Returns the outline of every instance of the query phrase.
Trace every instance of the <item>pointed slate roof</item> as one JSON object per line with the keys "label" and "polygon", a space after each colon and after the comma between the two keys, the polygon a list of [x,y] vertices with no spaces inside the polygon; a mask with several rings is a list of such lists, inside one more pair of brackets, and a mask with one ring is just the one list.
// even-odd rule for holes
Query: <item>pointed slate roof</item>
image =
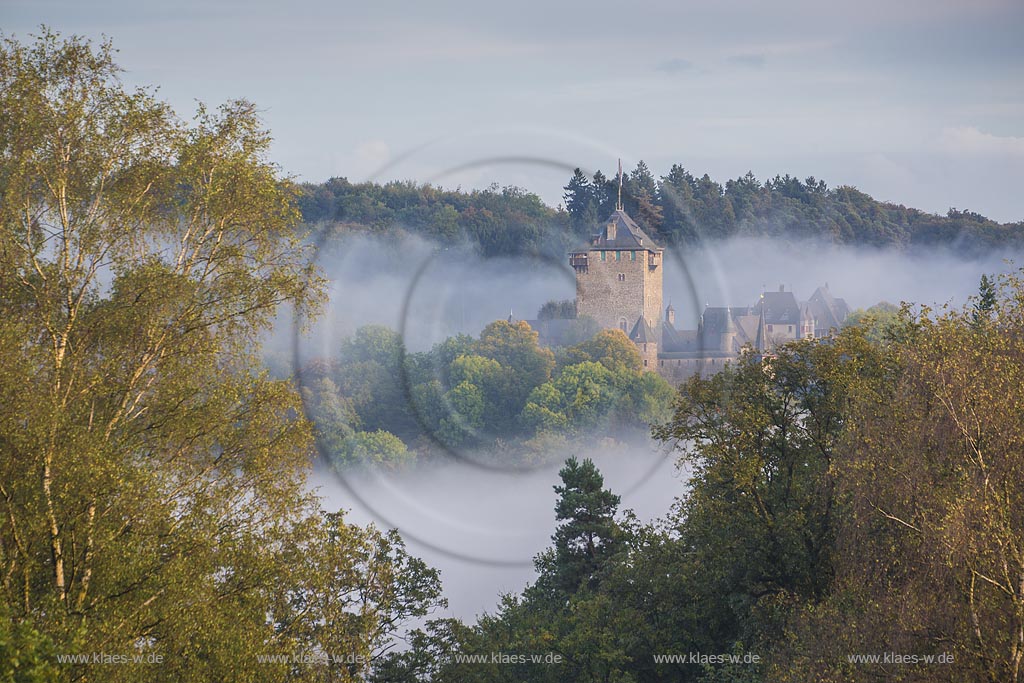
{"label": "pointed slate roof", "polygon": [[765,306],[761,306],[760,309],[757,333],[754,346],[757,351],[762,352],[766,351],[768,346],[769,340],[766,329]]}
{"label": "pointed slate roof", "polygon": [[657,339],[655,332],[651,326],[642,315],[635,324],[629,334],[629,339],[635,342],[642,343],[656,343]]}
{"label": "pointed slate roof", "polygon": [[[602,232],[591,237],[591,247],[601,250],[631,250],[644,249],[652,251],[663,251],[623,210],[615,210],[604,223]],[[614,237],[609,238],[609,225],[614,225]]]}

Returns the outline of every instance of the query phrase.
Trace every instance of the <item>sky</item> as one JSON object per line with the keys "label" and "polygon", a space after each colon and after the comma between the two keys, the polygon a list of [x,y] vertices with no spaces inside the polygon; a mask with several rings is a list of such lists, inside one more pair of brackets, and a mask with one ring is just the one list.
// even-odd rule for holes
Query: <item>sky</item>
{"label": "sky", "polygon": [[430,3],[244,0],[152,2],[134,0],[3,0],[0,9],[2,32],[24,39],[43,23],[63,33],[112,37],[128,84],[151,85],[184,116],[192,115],[197,100],[212,104],[239,97],[257,102],[275,139],[272,156],[286,174],[313,182],[340,175],[353,180],[411,180],[467,189],[514,183],[557,205],[572,167],[613,173],[619,157],[628,170],[641,158],[660,176],[675,163],[723,182],[751,170],[761,179],[779,174],[822,178],[831,185],[854,185],[878,198],[941,213],[952,207],[974,210],[1001,221],[1024,220],[1024,4],[1019,0],[926,0],[835,2],[804,0],[690,2],[686,1],[478,2],[439,0]]}

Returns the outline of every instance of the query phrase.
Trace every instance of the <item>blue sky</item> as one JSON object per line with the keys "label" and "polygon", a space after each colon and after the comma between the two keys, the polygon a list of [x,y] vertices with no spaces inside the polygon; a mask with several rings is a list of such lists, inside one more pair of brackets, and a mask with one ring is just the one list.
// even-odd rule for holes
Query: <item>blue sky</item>
{"label": "blue sky", "polygon": [[614,172],[616,156],[629,168],[642,158],[659,175],[676,162],[722,181],[751,170],[760,177],[786,173],[856,186],[879,198],[943,213],[950,207],[968,208],[1005,222],[1024,218],[1024,4],[1018,0],[930,0],[827,2],[805,0],[689,2],[521,2],[497,4],[461,1],[345,3],[320,0],[204,2],[6,0],[0,8],[0,27],[23,39],[43,22],[61,32],[113,38],[128,83],[153,85],[183,116],[192,113],[196,99],[213,104],[241,96],[257,102],[274,137],[273,158],[286,172],[302,179],[411,179],[467,188],[516,183],[557,204],[572,166]]}

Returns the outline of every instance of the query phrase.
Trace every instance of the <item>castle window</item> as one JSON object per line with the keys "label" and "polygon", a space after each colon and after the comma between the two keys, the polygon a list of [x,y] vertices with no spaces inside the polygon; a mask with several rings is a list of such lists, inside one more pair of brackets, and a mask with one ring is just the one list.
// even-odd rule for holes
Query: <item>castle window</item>
{"label": "castle window", "polygon": [[646,359],[644,359],[643,362],[644,367],[647,367],[648,365],[648,360]]}
{"label": "castle window", "polygon": [[791,325],[789,325],[787,329],[788,332],[792,332],[793,330],[793,326]]}
{"label": "castle window", "polygon": [[634,250],[630,252],[630,259],[631,261],[635,261],[636,259],[636,251]]}
{"label": "castle window", "polygon": [[768,326],[767,324],[767,330],[768,332],[772,332],[773,330],[773,326],[769,324]]}
{"label": "castle window", "polygon": [[621,259],[621,251],[616,251],[616,261],[620,261]]}
{"label": "castle window", "polygon": [[607,252],[603,251],[601,251],[601,262],[606,261],[606,256]]}
{"label": "castle window", "polygon": [[618,276],[618,281],[625,281],[625,274],[621,273],[619,273]]}

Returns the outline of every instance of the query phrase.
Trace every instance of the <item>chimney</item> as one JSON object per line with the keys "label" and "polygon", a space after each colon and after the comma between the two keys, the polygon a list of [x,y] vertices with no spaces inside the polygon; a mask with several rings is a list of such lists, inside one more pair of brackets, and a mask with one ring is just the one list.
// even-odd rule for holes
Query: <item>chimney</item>
{"label": "chimney", "polygon": [[784,292],[784,286],[785,285],[781,284],[779,286],[779,292]]}

